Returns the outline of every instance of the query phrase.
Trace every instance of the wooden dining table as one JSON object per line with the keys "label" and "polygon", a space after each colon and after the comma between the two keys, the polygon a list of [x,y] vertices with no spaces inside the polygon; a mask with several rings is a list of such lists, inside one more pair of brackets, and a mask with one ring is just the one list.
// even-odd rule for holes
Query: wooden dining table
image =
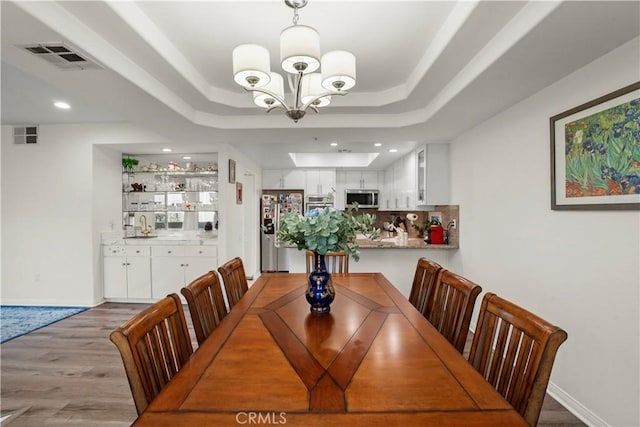
{"label": "wooden dining table", "polygon": [[411,426],[527,426],[526,422],[381,273],[332,274],[336,295],[328,314],[312,314],[305,298],[307,274],[264,273],[135,422],[134,426],[234,426],[246,424],[284,424],[294,426]]}

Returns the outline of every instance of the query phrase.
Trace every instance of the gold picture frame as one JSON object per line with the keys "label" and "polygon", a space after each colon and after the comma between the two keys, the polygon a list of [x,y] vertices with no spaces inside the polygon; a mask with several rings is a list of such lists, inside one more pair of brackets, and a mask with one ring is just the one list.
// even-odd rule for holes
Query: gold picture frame
{"label": "gold picture frame", "polygon": [[228,177],[229,183],[233,184],[236,183],[236,164],[235,160],[229,159],[229,173]]}

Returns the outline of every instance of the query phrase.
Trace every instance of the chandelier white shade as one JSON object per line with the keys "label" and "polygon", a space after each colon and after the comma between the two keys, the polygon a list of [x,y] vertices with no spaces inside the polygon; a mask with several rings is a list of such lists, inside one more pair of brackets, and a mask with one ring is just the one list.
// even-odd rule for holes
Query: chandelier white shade
{"label": "chandelier white shade", "polygon": [[287,73],[296,74],[300,71],[304,74],[312,73],[320,67],[320,41],[318,32],[312,27],[301,25],[295,25],[287,28],[281,32],[280,39],[280,54],[282,67]]}
{"label": "chandelier white shade", "polygon": [[233,51],[233,66],[234,80],[240,85],[247,88],[254,87],[260,87],[266,85],[270,79],[270,55],[268,49],[256,44],[243,44],[236,47]]}
{"label": "chandelier white shade", "polygon": [[347,90],[355,86],[356,80],[356,60],[354,55],[350,52],[342,50],[337,50],[326,53],[322,57],[322,86],[328,90]]}
{"label": "chandelier white shade", "polygon": [[329,105],[332,95],[347,95],[346,90],[351,88],[356,84],[355,55],[345,50],[330,51],[321,56],[320,47],[320,38],[318,32],[312,27],[298,24],[298,10],[307,4],[309,0],[284,0],[285,4],[294,9],[293,25],[284,29],[280,35],[280,53],[281,67],[288,75],[288,83],[294,99],[291,107],[285,102],[284,83],[282,75],[270,71],[270,56],[267,48],[254,44],[244,44],[236,47],[233,51],[233,72],[236,83],[253,93],[254,103],[269,112],[275,108],[281,107],[295,123],[304,116],[309,108],[316,112],[321,107]]}

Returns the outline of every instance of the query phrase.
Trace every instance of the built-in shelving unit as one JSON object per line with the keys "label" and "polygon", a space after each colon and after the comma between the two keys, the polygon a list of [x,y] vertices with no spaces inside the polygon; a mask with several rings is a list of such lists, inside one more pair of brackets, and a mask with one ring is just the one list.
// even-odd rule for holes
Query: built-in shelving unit
{"label": "built-in shelving unit", "polygon": [[204,228],[207,223],[217,227],[218,213],[218,171],[211,166],[198,169],[190,165],[193,170],[186,170],[178,165],[172,163],[172,170],[160,170],[156,163],[138,165],[136,170],[124,170],[122,174],[122,200],[123,224],[125,228],[129,226],[136,227],[140,226],[144,214],[144,222],[154,230],[172,229],[187,230],[195,230]]}

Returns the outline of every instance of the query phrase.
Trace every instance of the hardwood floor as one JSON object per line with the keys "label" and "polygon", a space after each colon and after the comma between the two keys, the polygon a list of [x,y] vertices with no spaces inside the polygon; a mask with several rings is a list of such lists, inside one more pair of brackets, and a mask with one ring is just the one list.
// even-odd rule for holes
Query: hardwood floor
{"label": "hardwood floor", "polygon": [[[27,426],[129,426],[137,416],[120,357],[117,350],[108,337],[111,332],[142,309],[146,305],[107,303],[0,345],[1,357],[1,416],[13,413],[12,417],[2,422],[2,427],[8,424],[12,427]],[[585,426],[578,419],[547,395],[538,426]],[[186,318],[191,329],[189,311],[185,305]],[[193,346],[198,348],[191,328]]]}

